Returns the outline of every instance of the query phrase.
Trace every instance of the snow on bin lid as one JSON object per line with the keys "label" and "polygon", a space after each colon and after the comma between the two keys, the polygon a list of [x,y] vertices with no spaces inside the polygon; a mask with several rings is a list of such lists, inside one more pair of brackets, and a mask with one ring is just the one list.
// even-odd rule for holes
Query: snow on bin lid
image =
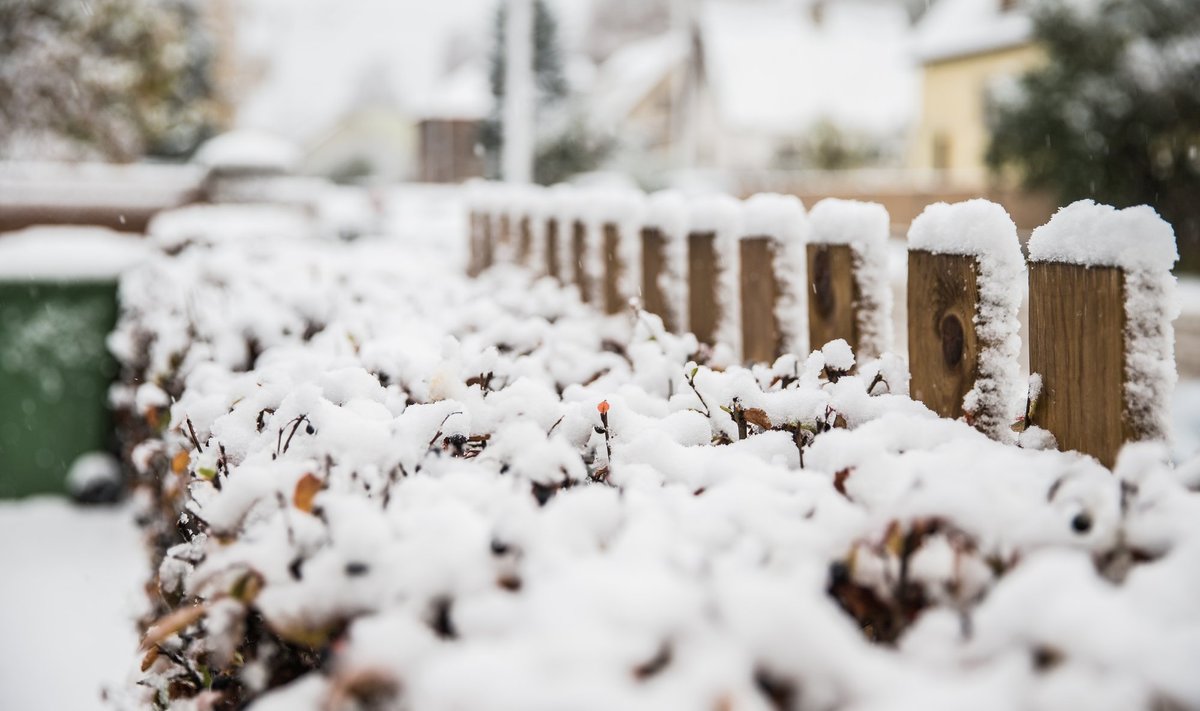
{"label": "snow on bin lid", "polygon": [[1057,261],[1083,265],[1120,267],[1128,271],[1143,269],[1169,272],[1178,258],[1175,235],[1172,226],[1161,218],[1152,207],[1141,205],[1119,210],[1113,207],[1088,200],[1080,200],[1058,210],[1046,224],[1033,230],[1029,244],[1030,261]]}
{"label": "snow on bin lid", "polygon": [[148,245],[141,238],[98,227],[64,226],[40,226],[0,235],[0,280],[112,280],[125,270],[143,260],[149,253]]}
{"label": "snow on bin lid", "polygon": [[204,143],[196,152],[193,162],[208,168],[222,171],[273,172],[290,173],[300,161],[299,149],[291,143],[270,133],[249,129],[239,129],[222,134]]}

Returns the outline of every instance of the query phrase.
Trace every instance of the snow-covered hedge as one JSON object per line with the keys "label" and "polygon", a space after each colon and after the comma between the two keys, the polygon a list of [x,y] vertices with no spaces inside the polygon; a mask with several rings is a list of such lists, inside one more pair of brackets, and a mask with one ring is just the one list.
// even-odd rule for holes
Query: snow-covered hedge
{"label": "snow-covered hedge", "polygon": [[504,264],[468,280],[456,263],[458,233],[437,240],[325,242],[300,234],[287,216],[258,214],[258,239],[225,239],[226,223],[197,214],[171,231],[170,249],[122,283],[123,316],[111,342],[127,369],[114,397],[128,417],[129,453],[157,560],[136,703],[175,708],[330,709],[725,709],[1134,708],[1200,706],[1200,505],[1198,471],[1172,468],[1158,444],[1129,446],[1114,474],[1084,456],[996,443],[965,423],[940,419],[907,396],[907,367],[893,354],[857,365],[844,342],[749,369],[696,363],[696,339],[672,334],[647,313],[604,317],[555,282]]}

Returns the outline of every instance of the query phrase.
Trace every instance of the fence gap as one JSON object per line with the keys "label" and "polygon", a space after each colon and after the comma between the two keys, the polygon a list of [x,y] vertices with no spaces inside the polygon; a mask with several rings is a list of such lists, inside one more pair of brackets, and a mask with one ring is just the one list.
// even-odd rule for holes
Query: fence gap
{"label": "fence gap", "polygon": [[910,388],[912,395],[940,416],[955,419],[963,416],[963,398],[975,386],[980,350],[975,321],[979,300],[978,269],[975,257],[955,254],[937,254],[922,250],[910,250],[908,254],[908,286],[907,290],[909,363],[911,374]]}
{"label": "fence gap", "polygon": [[720,305],[718,299],[719,288],[716,246],[716,233],[711,231],[693,232],[688,235],[688,311],[691,331],[701,343],[712,345],[716,342],[718,324],[721,317]]}
{"label": "fence gap", "polygon": [[748,362],[772,362],[783,353],[783,330],[779,321],[776,307],[782,295],[782,289],[775,271],[775,251],[778,247],[770,237],[747,237],[740,240],[740,289],[743,359]]}

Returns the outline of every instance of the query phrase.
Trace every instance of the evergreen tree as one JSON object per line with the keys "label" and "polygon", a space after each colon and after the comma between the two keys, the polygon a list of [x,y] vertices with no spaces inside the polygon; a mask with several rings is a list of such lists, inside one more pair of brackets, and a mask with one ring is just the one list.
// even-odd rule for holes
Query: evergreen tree
{"label": "evergreen tree", "polygon": [[[574,114],[570,105],[569,88],[564,74],[562,53],[558,38],[558,22],[544,0],[533,0],[534,34],[534,83],[536,94],[536,142],[534,164],[534,180],[543,184],[558,182],[578,173],[594,169],[608,152],[608,144],[591,135],[583,117]],[[490,177],[500,177],[500,159],[503,142],[502,114],[505,92],[507,3],[501,0],[495,13],[493,31],[494,39],[490,61],[490,85],[495,100],[493,113],[482,125],[480,141],[485,151],[485,172]]]}
{"label": "evergreen tree", "polygon": [[213,131],[212,89],[209,73],[213,50],[202,30],[196,0],[0,0],[0,145],[0,156],[131,160],[143,155],[186,156]]}
{"label": "evergreen tree", "polygon": [[1200,4],[1195,0],[1052,0],[1034,6],[1035,37],[1048,54],[1045,64],[1022,77],[1013,91],[997,96],[992,107],[992,139],[987,160],[993,168],[1015,167],[1028,187],[1053,190],[1063,203],[1087,197],[1119,206],[1150,203],[1176,228],[1184,268],[1200,269]]}

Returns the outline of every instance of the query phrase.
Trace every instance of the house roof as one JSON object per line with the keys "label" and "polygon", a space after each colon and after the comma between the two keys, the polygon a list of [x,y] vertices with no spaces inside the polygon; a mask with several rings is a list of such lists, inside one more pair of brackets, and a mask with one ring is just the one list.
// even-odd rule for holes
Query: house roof
{"label": "house roof", "polygon": [[477,63],[466,63],[443,78],[414,108],[414,113],[417,119],[463,119],[476,120],[485,118],[491,109],[493,101],[486,70]]}
{"label": "house roof", "polygon": [[1032,35],[1032,22],[1023,2],[1017,2],[1012,9],[1005,10],[1001,0],[939,0],[926,13],[918,26],[916,44],[917,56],[924,64],[1018,46],[1029,41]]}
{"label": "house roof", "polygon": [[632,42],[620,48],[601,64],[597,71],[591,94],[595,117],[602,123],[614,124],[630,114],[645,97],[668,76],[672,69],[680,65],[688,57],[688,44],[686,35],[681,32],[670,32]]}
{"label": "house roof", "polygon": [[821,23],[815,22],[809,7],[786,1],[749,3],[729,0],[707,0],[699,18],[704,40],[706,67],[723,122],[735,129],[790,136],[824,119],[851,130],[877,134],[901,131],[915,113],[918,93],[916,66],[911,57],[911,29],[905,10],[897,3],[870,0],[831,0],[825,3]]}

